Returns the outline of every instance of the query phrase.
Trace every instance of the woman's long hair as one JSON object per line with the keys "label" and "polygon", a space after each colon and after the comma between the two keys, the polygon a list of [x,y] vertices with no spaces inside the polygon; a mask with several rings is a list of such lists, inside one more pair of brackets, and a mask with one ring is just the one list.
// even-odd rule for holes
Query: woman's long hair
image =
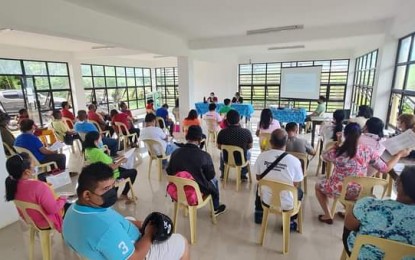
{"label": "woman's long hair", "polygon": [[337,141],[337,132],[342,132],[343,130],[343,121],[345,117],[344,110],[336,110],[333,114],[334,121],[335,125],[334,126],[332,139],[335,141]]}
{"label": "woman's long hair", "polygon": [[6,201],[10,201],[14,200],[17,189],[18,182],[21,178],[25,170],[31,169],[31,161],[30,156],[26,153],[19,153],[21,154],[16,154],[7,159],[6,164],[6,168],[9,174],[5,181],[6,197]]}
{"label": "woman's long hair", "polygon": [[336,156],[340,156],[340,155],[344,154],[350,158],[352,158],[356,155],[359,138],[361,134],[361,129],[358,123],[349,123],[345,128],[344,130],[345,140],[342,145],[338,148],[336,152]]}
{"label": "woman's long hair", "polygon": [[189,111],[188,115],[189,116],[184,119],[188,120],[192,120],[197,119],[198,115],[196,110],[193,109]]}
{"label": "woman's long hair", "polygon": [[90,148],[98,148],[95,143],[95,141],[99,140],[100,136],[100,134],[98,132],[94,131],[92,132],[88,132],[85,137],[85,139],[83,143],[83,148],[84,150]]}
{"label": "woman's long hair", "polygon": [[270,109],[266,108],[262,110],[260,118],[259,127],[263,129],[268,129],[273,119],[272,111]]}

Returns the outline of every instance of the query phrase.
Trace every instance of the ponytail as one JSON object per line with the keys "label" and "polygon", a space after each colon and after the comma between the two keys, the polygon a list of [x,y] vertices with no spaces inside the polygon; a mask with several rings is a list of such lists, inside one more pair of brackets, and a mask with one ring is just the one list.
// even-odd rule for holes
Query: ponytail
{"label": "ponytail", "polygon": [[17,154],[7,159],[6,164],[6,168],[9,174],[5,181],[6,196],[6,200],[9,201],[14,200],[17,189],[18,182],[21,178],[23,174],[24,171],[30,169],[31,165],[31,161],[29,155],[26,153],[20,153],[22,154]]}

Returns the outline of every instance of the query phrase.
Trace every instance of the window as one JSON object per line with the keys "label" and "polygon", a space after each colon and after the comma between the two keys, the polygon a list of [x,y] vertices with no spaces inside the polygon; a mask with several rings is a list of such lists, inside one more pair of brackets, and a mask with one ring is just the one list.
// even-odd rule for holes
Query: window
{"label": "window", "polygon": [[86,91],[87,102],[90,103],[96,101],[100,108],[109,112],[112,109],[117,109],[120,102],[124,102],[128,105],[129,109],[138,109],[145,108],[145,96],[152,91],[151,76],[151,72],[150,68],[129,67],[111,66],[86,64],[82,64],[81,66],[83,86]]}
{"label": "window", "polygon": [[374,83],[378,53],[378,49],[361,56],[356,59],[354,77],[353,87],[353,91],[351,99],[352,103],[351,108],[352,113],[357,113],[359,105],[371,105],[372,95]]}
{"label": "window", "polygon": [[179,97],[178,88],[178,72],[177,67],[167,67],[163,68],[155,68],[156,76],[156,90],[161,92],[162,103],[167,103],[171,107],[175,107],[175,99]]}
{"label": "window", "polygon": [[413,114],[415,109],[415,45],[414,43],[415,33],[402,38],[399,41],[398,49],[395,66],[394,75],[388,113],[388,125],[396,128],[397,118],[401,114],[406,113]]}
{"label": "window", "polygon": [[41,125],[47,124],[51,118],[50,116],[52,109],[60,109],[62,101],[67,101],[73,105],[71,86],[68,69],[68,64],[63,62],[38,61],[28,60],[0,59],[0,103],[1,109],[11,114],[16,114],[22,108],[27,108],[30,116],[35,122]]}
{"label": "window", "polygon": [[[322,66],[320,94],[327,97],[327,112],[332,112],[337,109],[343,109],[344,103],[349,65],[349,60],[325,60],[321,61],[304,61],[284,62],[249,64],[239,64],[239,91],[244,100],[252,103],[255,109],[262,109],[271,105],[286,106],[289,100],[280,98],[280,90],[281,68],[291,67],[312,66]],[[315,109],[317,106],[316,102],[308,100],[295,100],[293,104],[297,107],[303,107],[310,111]]]}

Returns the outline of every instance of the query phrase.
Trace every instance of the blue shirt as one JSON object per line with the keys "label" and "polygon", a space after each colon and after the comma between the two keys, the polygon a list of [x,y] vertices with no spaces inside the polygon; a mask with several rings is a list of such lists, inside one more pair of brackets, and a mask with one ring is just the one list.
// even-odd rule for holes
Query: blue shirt
{"label": "blue shirt", "polygon": [[[349,249],[352,250],[355,242],[356,236],[360,234],[373,236],[392,240],[408,244],[415,245],[415,205],[407,205],[394,200],[381,200],[370,197],[366,197],[356,202],[356,203],[353,209],[353,215],[359,220],[360,224],[359,230],[351,232],[347,240]],[[358,259],[383,259],[383,253],[374,247],[372,246],[363,246],[359,254]],[[404,258],[405,259],[415,259],[414,257]]]}
{"label": "blue shirt", "polygon": [[166,123],[168,115],[168,110],[166,108],[160,107],[162,108],[158,108],[156,111],[156,116],[158,117],[162,117]]}
{"label": "blue shirt", "polygon": [[39,162],[44,160],[45,156],[41,153],[39,149],[44,146],[43,145],[41,141],[40,141],[38,137],[31,133],[23,133],[20,135],[15,139],[14,146],[16,146],[24,148],[30,151],[36,158]]}
{"label": "blue shirt", "polygon": [[79,122],[80,121],[76,122],[74,126],[74,130],[79,133],[97,132],[98,132],[98,130],[94,124],[87,121]]}
{"label": "blue shirt", "polygon": [[63,224],[63,235],[65,243],[83,257],[96,260],[108,260],[112,259],[123,260],[128,259],[135,251],[135,243],[141,236],[137,227],[117,212],[111,208],[97,208],[86,206],[82,206],[75,203],[66,212]]}

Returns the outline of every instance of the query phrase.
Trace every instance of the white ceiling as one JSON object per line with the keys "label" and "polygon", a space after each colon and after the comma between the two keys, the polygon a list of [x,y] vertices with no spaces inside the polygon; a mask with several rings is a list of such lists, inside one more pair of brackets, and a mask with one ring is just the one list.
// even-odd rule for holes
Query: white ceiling
{"label": "white ceiling", "polygon": [[243,35],[248,30],[297,24],[304,24],[305,28],[319,26],[328,26],[378,20],[394,17],[401,3],[409,0],[284,0],[261,0],[257,1],[247,0],[212,0],[208,1],[188,0],[177,0],[173,1],[157,0],[102,0],[98,1],[94,0],[64,0],[72,3],[130,21],[146,25],[167,32],[179,35],[189,40],[236,35]]}

